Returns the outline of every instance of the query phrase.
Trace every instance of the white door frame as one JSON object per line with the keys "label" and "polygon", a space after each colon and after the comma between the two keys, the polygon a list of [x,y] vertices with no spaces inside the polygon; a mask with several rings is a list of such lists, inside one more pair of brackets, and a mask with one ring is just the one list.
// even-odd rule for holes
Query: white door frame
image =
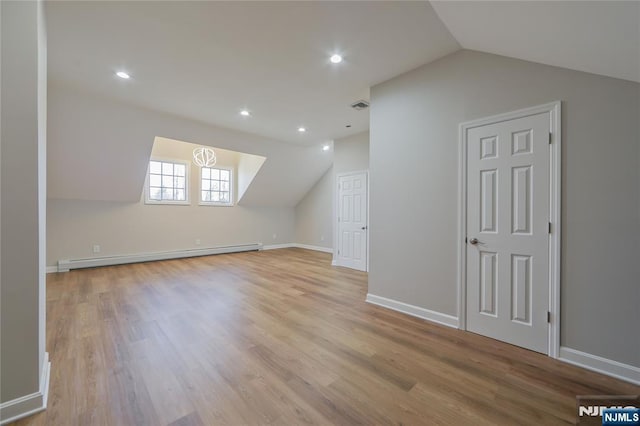
{"label": "white door frame", "polygon": [[459,328],[466,331],[466,309],[467,273],[466,269],[467,205],[467,143],[468,131],[473,128],[543,113],[549,113],[550,119],[550,210],[549,214],[551,225],[549,237],[549,310],[550,314],[548,352],[549,357],[559,358],[560,338],[560,262],[561,240],[561,100],[546,104],[479,119],[459,124],[459,161],[458,186],[459,194],[458,215],[459,219],[458,228],[458,275],[457,279]]}
{"label": "white door frame", "polygon": [[332,266],[338,266],[337,261],[338,257],[337,252],[337,248],[339,245],[339,225],[338,221],[339,211],[339,182],[341,177],[358,174],[365,174],[367,181],[366,192],[367,190],[367,211],[366,220],[367,224],[366,253],[366,272],[369,272],[369,262],[370,232],[369,234],[370,226],[369,220],[370,198],[370,182],[368,169],[364,170],[337,173],[335,176],[334,185],[334,215],[333,219],[334,231],[334,242]]}

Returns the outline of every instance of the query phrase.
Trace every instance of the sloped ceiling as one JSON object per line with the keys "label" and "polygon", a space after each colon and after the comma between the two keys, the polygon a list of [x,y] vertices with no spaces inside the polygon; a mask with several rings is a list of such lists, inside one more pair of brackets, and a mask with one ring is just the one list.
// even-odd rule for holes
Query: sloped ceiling
{"label": "sloped ceiling", "polygon": [[48,198],[132,202],[139,202],[154,141],[156,136],[268,157],[242,198],[242,204],[249,206],[294,206],[332,164],[332,153],[322,151],[319,145],[307,146],[285,143],[243,132],[218,127],[123,103],[120,101],[52,83],[49,87],[48,102]]}
{"label": "sloped ceiling", "polygon": [[[50,198],[138,202],[154,137],[159,136],[265,156],[267,160],[241,200],[246,205],[294,206],[331,165],[331,152],[321,152],[320,144],[369,129],[368,113],[352,111],[348,103],[368,96],[368,87],[462,48],[473,49],[640,82],[640,4],[636,2],[432,2],[328,2],[184,2],[54,1],[46,3],[49,73],[48,193]],[[327,62],[330,54],[337,52],[344,56],[344,62],[335,67]],[[113,76],[121,68],[133,76],[125,81]],[[237,114],[242,107],[250,109],[253,117],[243,118]],[[301,124],[310,130],[303,135],[295,131]]]}
{"label": "sloped ceiling", "polygon": [[[50,81],[58,82],[129,103],[214,125],[262,135],[272,139],[307,145],[312,145],[368,130],[368,111],[353,111],[349,104],[367,96],[369,87],[459,49],[458,45],[440,21],[428,2],[389,2],[165,1],[51,1],[46,3]],[[122,68],[133,76],[127,82],[116,78],[114,73]],[[329,56],[339,52],[345,59],[340,65],[330,64]],[[238,111],[247,107],[254,115],[250,118],[239,117]],[[295,131],[301,124],[309,129],[304,135]]]}
{"label": "sloped ceiling", "polygon": [[640,2],[634,1],[431,1],[433,6],[442,21],[462,47],[591,73],[640,82]]}

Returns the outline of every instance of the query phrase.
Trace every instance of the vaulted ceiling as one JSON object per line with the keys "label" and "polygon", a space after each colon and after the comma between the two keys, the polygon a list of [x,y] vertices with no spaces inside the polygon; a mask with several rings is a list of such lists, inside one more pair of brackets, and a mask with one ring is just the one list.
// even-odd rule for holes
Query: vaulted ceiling
{"label": "vaulted ceiling", "polygon": [[636,1],[432,1],[435,11],[462,48],[487,52],[591,73],[640,82],[640,2]]}
{"label": "vaulted ceiling", "polygon": [[[46,4],[49,74],[49,197],[58,198],[94,199],[131,202],[139,199],[154,137],[161,136],[264,156],[268,158],[243,200],[254,205],[295,205],[331,164],[331,155],[318,149],[322,143],[363,131],[369,128],[368,111],[354,111],[349,104],[367,97],[371,86],[463,48],[472,49],[640,82],[640,2],[551,1],[547,2],[505,1],[430,2],[422,1],[287,2],[95,1],[51,1]],[[340,64],[330,64],[329,57],[338,52],[344,59]],[[118,79],[114,73],[123,70],[132,75],[129,80]],[[250,110],[251,117],[240,116],[240,109]],[[299,125],[308,128],[304,134],[297,131]]]}
{"label": "vaulted ceiling", "polygon": [[[368,98],[368,87],[459,49],[458,44],[440,21],[428,2],[348,2],[140,1],[53,1],[46,5],[48,33],[50,79],[130,103],[219,126],[237,129],[288,142],[310,145],[368,130],[368,111],[353,111],[350,103]],[[113,74],[122,68],[133,77],[127,81],[120,80]],[[331,64],[328,57],[337,52],[345,59],[339,64]],[[253,114],[249,119],[239,116],[239,110],[246,108]],[[297,132],[299,125],[307,128],[305,135]]]}

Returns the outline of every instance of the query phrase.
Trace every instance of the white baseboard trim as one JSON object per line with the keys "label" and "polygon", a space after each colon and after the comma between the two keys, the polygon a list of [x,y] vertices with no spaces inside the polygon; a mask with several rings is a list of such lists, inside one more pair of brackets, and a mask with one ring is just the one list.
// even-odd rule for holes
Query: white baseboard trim
{"label": "white baseboard trim", "polygon": [[40,388],[37,392],[0,404],[0,425],[4,425],[45,410],[47,408],[51,362],[50,364],[48,353],[45,353],[40,381]]}
{"label": "white baseboard trim", "polygon": [[334,266],[339,266],[337,265],[337,261],[334,257],[334,259],[332,259],[331,265]]}
{"label": "white baseboard trim", "polygon": [[333,248],[328,248],[319,246],[311,245],[304,244],[294,243],[293,246],[299,248],[317,251],[328,253],[333,253]]}
{"label": "white baseboard trim", "polygon": [[164,252],[144,253],[105,257],[91,258],[71,260],[62,260],[58,261],[57,272],[66,272],[71,269],[86,268],[144,262],[203,256],[218,254],[232,253],[258,250],[263,249],[263,245],[260,243],[231,246],[180,250]]}
{"label": "white baseboard trim", "polygon": [[446,326],[458,329],[459,321],[457,317],[433,311],[427,309],[371,294],[367,294],[366,299],[367,302],[400,312]]}
{"label": "white baseboard trim", "polygon": [[56,266],[46,266],[46,273],[54,273],[58,272],[58,267]]}
{"label": "white baseboard trim", "polygon": [[635,384],[640,386],[640,368],[608,359],[562,346],[561,345],[559,353],[559,360],[590,370]]}

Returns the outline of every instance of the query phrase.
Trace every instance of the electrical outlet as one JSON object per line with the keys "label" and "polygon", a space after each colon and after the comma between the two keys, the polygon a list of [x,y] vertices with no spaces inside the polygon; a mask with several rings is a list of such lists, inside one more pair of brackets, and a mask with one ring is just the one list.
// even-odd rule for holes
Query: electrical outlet
{"label": "electrical outlet", "polygon": [[196,245],[200,245],[201,244],[201,240],[200,239],[196,239],[195,242]]}
{"label": "electrical outlet", "polygon": [[100,245],[93,245],[93,253],[100,253],[101,249]]}

